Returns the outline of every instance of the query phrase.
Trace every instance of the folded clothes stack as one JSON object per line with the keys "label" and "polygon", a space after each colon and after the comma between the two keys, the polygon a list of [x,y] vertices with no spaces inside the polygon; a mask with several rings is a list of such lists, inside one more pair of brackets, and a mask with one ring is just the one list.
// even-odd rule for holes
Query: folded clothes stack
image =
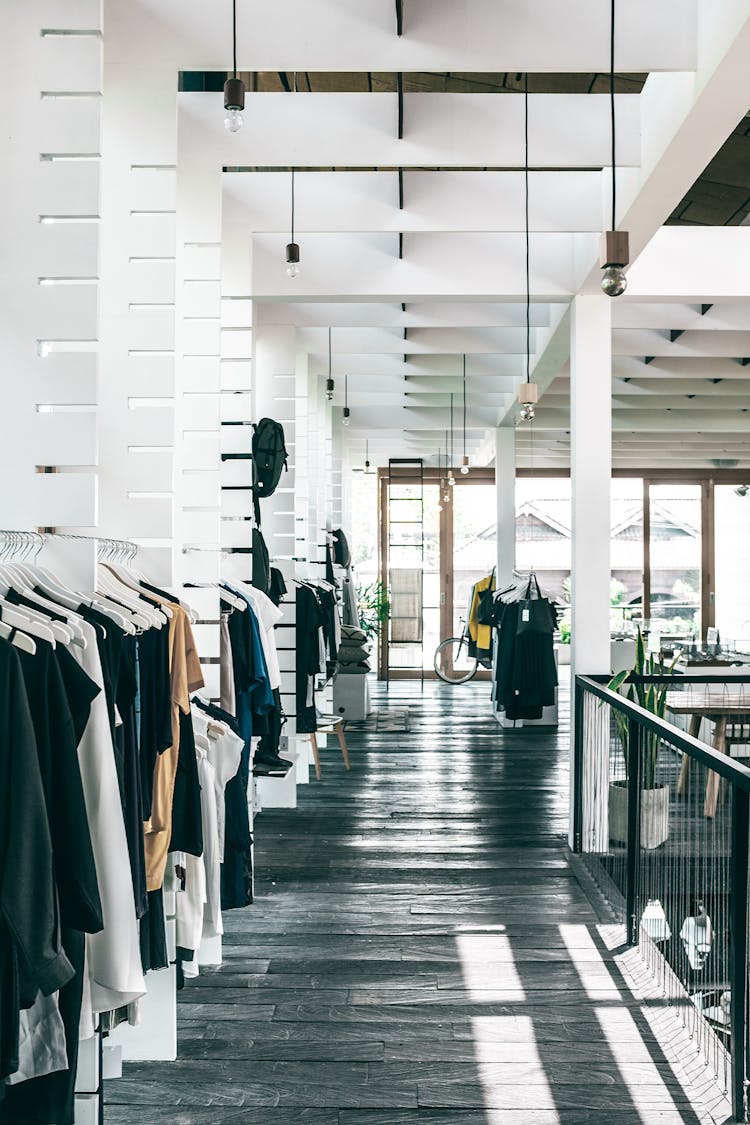
{"label": "folded clothes stack", "polygon": [[343,625],[341,644],[338,651],[339,675],[350,674],[364,675],[372,669],[369,662],[370,645],[364,631],[358,627]]}

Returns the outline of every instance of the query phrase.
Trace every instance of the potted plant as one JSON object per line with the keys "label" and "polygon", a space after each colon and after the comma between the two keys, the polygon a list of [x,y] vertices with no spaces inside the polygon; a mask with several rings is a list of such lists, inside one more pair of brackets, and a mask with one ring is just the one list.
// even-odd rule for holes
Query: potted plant
{"label": "potted plant", "polygon": [[383,626],[387,622],[389,613],[389,605],[386,586],[378,580],[363,586],[357,586],[357,604],[361,630],[365,632],[369,640],[377,639]]}
{"label": "potted plant", "polygon": [[[657,783],[659,736],[652,732],[643,730],[641,737],[640,773],[641,789],[640,844],[643,848],[653,850],[665,842],[669,832],[669,808],[670,786]],[[627,839],[628,792],[627,787],[629,726],[627,717],[619,711],[614,711],[617,730],[624,754],[626,778],[611,782],[609,788],[609,835],[611,840],[622,843]],[[632,673],[637,677],[672,674],[677,658],[667,667],[660,656],[646,652],[644,639],[639,627],[637,634],[634,669],[618,672],[607,685],[611,690],[619,691]],[[646,684],[637,680],[628,686],[624,696],[659,718],[666,717],[667,684]]]}

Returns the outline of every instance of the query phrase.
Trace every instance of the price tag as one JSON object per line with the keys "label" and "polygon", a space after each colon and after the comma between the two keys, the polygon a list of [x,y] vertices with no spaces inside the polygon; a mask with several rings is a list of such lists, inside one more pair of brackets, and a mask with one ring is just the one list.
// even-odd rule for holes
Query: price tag
{"label": "price tag", "polygon": [[527,623],[530,619],[530,612],[529,608],[524,608],[522,611],[522,621]]}

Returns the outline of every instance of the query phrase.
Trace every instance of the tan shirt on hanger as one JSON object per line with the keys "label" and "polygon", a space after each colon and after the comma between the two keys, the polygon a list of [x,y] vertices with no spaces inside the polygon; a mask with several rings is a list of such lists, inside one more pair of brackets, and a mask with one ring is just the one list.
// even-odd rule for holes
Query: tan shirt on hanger
{"label": "tan shirt on hanger", "polygon": [[172,809],[180,743],[180,712],[187,715],[190,711],[190,693],[204,687],[204,681],[193,634],[187,614],[180,606],[149,593],[150,597],[171,609],[173,615],[169,622],[169,642],[172,719],[172,746],[157,758],[154,773],[152,808],[151,819],[144,824],[147,889],[152,892],[162,886],[171,836]]}

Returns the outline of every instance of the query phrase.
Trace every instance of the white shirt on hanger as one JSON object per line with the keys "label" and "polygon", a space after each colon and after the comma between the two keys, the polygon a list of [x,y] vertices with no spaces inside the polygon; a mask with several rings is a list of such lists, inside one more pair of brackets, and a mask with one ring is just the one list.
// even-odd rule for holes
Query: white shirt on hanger
{"label": "white shirt on hanger", "polygon": [[86,960],[89,991],[85,986],[81,1022],[82,1037],[89,1037],[94,1031],[93,1013],[125,1006],[145,993],[129,856],[101,665],[94,627],[85,621],[81,625],[87,642],[85,649],[73,645],[70,651],[90,678],[102,690],[92,702],[89,718],[78,751],[83,789],[100,893],[104,926],[102,932],[86,935]]}

